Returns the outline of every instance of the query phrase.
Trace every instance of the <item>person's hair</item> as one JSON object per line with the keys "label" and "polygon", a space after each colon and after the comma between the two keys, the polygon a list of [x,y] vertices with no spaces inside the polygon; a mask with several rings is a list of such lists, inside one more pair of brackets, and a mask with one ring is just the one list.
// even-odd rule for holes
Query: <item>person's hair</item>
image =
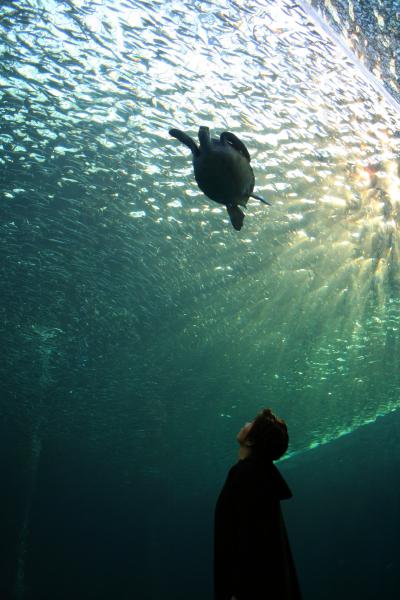
{"label": "person's hair", "polygon": [[287,427],[283,420],[278,418],[272,413],[270,409],[264,409],[256,417],[247,436],[246,441],[251,444],[253,456],[264,460],[270,460],[275,461],[282,457],[285,453],[288,447],[289,439]]}

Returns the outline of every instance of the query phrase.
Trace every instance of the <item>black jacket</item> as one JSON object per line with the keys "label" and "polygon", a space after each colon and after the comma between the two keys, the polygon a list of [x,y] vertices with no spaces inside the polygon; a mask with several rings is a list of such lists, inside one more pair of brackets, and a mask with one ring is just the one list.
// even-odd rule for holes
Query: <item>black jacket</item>
{"label": "black jacket", "polygon": [[215,600],[231,600],[233,595],[238,600],[301,600],[301,595],[280,506],[280,500],[291,498],[292,494],[280,473],[273,463],[265,463],[250,457],[240,461],[232,467],[217,502],[215,513],[214,542],[214,578]]}

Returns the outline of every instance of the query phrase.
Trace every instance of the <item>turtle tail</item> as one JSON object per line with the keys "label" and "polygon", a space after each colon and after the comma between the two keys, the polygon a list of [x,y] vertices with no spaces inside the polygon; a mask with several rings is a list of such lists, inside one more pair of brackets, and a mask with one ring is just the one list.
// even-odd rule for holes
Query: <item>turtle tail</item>
{"label": "turtle tail", "polygon": [[194,157],[198,156],[200,152],[198,147],[195,141],[189,136],[183,132],[177,129],[173,128],[169,130],[169,134],[177,139],[187,146],[191,151]]}
{"label": "turtle tail", "polygon": [[232,224],[235,229],[239,231],[242,227],[245,215],[244,214],[242,210],[236,205],[228,205],[227,208],[228,213]]}

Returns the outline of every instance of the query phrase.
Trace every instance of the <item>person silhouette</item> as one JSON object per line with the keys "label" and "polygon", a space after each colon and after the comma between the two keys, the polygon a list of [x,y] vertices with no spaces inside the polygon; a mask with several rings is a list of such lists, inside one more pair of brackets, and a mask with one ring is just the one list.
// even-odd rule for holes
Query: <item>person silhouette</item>
{"label": "person silhouette", "polygon": [[272,409],[263,409],[252,422],[246,423],[237,436],[239,447],[239,460],[231,469],[216,503],[214,525],[214,600],[301,600],[301,593],[279,501],[293,497],[291,491],[273,462],[282,457],[288,448],[288,432],[285,422],[273,414]]}

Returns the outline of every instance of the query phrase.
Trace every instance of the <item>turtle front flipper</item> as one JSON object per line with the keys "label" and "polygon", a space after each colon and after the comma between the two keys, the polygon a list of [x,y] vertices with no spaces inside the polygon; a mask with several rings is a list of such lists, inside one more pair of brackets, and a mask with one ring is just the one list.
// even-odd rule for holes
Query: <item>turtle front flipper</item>
{"label": "turtle front flipper", "polygon": [[229,142],[233,147],[235,149],[239,152],[250,162],[251,160],[250,155],[246,147],[242,141],[236,136],[233,133],[225,131],[220,135],[220,139],[221,143]]}
{"label": "turtle front flipper", "polygon": [[242,227],[245,215],[244,214],[242,210],[236,205],[227,205],[227,210],[232,224],[235,229],[239,231]]}
{"label": "turtle front flipper", "polygon": [[194,157],[199,157],[200,151],[195,141],[189,136],[183,132],[177,129],[173,128],[169,130],[169,134],[177,139],[187,146],[191,151]]}

